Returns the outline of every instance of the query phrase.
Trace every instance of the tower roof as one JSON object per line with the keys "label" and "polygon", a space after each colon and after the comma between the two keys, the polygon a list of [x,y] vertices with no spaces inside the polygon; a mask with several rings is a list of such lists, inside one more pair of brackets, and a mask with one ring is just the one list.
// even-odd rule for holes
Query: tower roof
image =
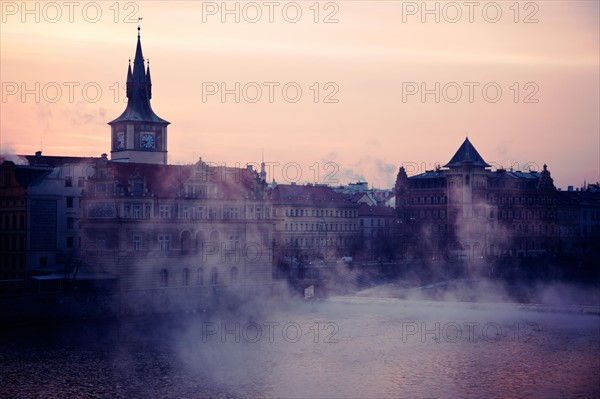
{"label": "tower roof", "polygon": [[149,67],[145,70],[140,36],[139,32],[140,28],[138,26],[138,34],[136,50],[134,61],[133,71],[132,73],[130,64],[127,74],[127,92],[128,102],[125,111],[117,118],[109,123],[109,125],[118,122],[128,121],[157,123],[166,124],[170,123],[155,114],[150,104],[151,90],[150,72]]}
{"label": "tower roof", "polygon": [[467,137],[452,158],[444,167],[453,168],[459,167],[465,164],[469,164],[473,166],[483,168],[490,167],[490,165],[486,163],[471,143]]}

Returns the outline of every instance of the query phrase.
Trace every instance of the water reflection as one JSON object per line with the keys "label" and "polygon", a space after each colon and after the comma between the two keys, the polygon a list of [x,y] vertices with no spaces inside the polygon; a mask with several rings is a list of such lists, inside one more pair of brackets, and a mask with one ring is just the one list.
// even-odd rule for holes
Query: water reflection
{"label": "water reflection", "polygon": [[596,314],[543,312],[535,309],[519,309],[513,305],[487,305],[363,299],[336,299],[266,312],[251,317],[199,314],[146,318],[117,322],[74,323],[53,327],[16,330],[3,334],[0,346],[0,383],[5,397],[298,397],[561,397],[597,397],[600,392],[600,318]]}

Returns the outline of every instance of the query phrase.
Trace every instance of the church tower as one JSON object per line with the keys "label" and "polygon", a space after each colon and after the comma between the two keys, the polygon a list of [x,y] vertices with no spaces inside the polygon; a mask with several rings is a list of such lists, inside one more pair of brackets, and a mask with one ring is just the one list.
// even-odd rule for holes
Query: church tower
{"label": "church tower", "polygon": [[155,115],[150,104],[152,86],[149,65],[149,61],[146,65],[142,52],[140,36],[140,27],[138,26],[137,44],[132,72],[131,60],[129,64],[127,74],[126,93],[128,101],[125,111],[116,119],[108,123],[111,127],[111,161],[159,164],[167,164],[167,126],[171,123]]}

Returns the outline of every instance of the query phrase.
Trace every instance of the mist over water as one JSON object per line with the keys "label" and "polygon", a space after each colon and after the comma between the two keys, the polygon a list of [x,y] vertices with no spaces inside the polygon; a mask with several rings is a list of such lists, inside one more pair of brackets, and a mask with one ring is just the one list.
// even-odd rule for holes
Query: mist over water
{"label": "mist over water", "polygon": [[[566,303],[542,305],[519,305],[496,301],[476,302],[438,301],[381,297],[390,287],[381,286],[361,291],[353,296],[339,296],[312,302],[302,302],[282,294],[272,301],[250,300],[230,310],[201,310],[197,312],[165,316],[150,316],[118,321],[83,322],[5,332],[0,341],[0,382],[3,397],[188,397],[360,398],[411,397],[596,397],[600,392],[600,316],[597,308],[579,305],[567,307]],[[551,299],[564,296],[559,288],[548,290]]]}

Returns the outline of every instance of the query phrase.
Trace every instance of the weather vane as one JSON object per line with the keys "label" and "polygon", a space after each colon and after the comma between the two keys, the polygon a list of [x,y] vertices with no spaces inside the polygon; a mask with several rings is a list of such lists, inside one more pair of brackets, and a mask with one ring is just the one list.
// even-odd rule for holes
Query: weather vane
{"label": "weather vane", "polygon": [[137,29],[138,31],[138,35],[139,37],[140,29],[141,29],[140,26],[140,21],[143,20],[143,17],[138,17],[138,25]]}

